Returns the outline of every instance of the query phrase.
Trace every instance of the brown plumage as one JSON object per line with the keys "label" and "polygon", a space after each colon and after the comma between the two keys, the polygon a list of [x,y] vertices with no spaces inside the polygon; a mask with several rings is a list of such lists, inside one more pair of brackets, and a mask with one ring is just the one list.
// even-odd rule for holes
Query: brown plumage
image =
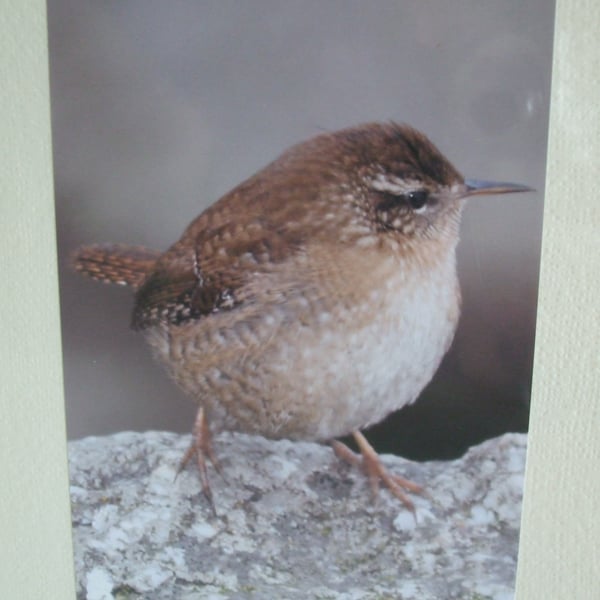
{"label": "brown plumage", "polygon": [[[137,289],[131,325],[142,331],[178,385],[200,404],[193,445],[185,460],[195,453],[206,493],[210,495],[204,457],[211,456],[209,428],[239,430],[277,438],[328,440],[352,432],[356,437],[370,473],[383,480],[408,507],[413,506],[397,485],[414,490],[409,482],[385,473],[359,430],[384,418],[388,413],[414,401],[434,373],[451,342],[459,317],[460,295],[454,262],[460,216],[467,195],[525,191],[525,186],[466,181],[424,135],[405,125],[372,123],[318,136],[294,147],[209,207],[188,226],[180,240],[163,254],[123,245],[82,247],[74,258],[75,269],[96,279],[128,284]],[[348,459],[338,442],[335,450]]]}
{"label": "brown plumage", "polygon": [[155,266],[157,259],[161,256],[160,252],[141,247],[122,244],[96,244],[79,248],[72,259],[73,266],[79,273],[98,281],[130,286],[137,289],[142,283]]}

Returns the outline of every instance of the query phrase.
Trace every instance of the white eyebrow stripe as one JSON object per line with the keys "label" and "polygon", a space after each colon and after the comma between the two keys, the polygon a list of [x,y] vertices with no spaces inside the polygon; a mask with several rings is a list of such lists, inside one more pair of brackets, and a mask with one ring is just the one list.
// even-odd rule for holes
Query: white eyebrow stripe
{"label": "white eyebrow stripe", "polygon": [[397,195],[402,195],[420,188],[423,184],[415,180],[404,180],[404,179],[392,176],[386,176],[382,174],[378,174],[368,182],[371,187],[377,191],[385,192]]}

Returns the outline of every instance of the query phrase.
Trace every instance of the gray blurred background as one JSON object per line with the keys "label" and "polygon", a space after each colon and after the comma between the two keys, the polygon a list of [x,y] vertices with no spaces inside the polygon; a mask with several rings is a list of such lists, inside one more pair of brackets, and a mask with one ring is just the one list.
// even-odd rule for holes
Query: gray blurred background
{"label": "gray blurred background", "polygon": [[178,238],[189,221],[228,190],[276,157],[286,147],[320,132],[372,120],[398,120],[423,129],[465,176],[521,182],[536,187],[538,193],[473,199],[464,215],[458,258],[464,300],[462,320],[451,352],[418,403],[391,417],[370,433],[377,448],[418,459],[455,457],[472,444],[505,431],[526,431],[531,381],[542,215],[554,10],[550,0],[481,0],[343,1],[130,1],[48,0],[55,177],[60,269],[65,385],[69,438],[129,429],[190,431],[195,409],[153,361],[142,337],[128,329],[133,300],[129,290],[86,281],[68,270],[68,256],[78,245],[93,242],[125,242],[165,249]]}

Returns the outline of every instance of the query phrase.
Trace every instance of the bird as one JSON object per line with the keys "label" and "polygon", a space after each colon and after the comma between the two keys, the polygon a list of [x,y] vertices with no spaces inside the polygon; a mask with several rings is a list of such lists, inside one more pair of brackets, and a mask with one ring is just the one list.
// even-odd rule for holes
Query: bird
{"label": "bird", "polygon": [[[340,459],[363,467],[374,494],[382,483],[414,514],[415,510],[410,494],[423,492],[424,487],[387,470],[362,431],[416,400],[434,375],[452,342],[460,316],[461,298],[456,262],[461,216],[467,200],[473,196],[533,191],[526,185],[464,178],[426,135],[404,123],[372,122],[319,134],[286,150],[280,156],[212,204],[190,223],[179,240],[164,252],[123,244],[93,244],[77,248],[72,259],[76,271],[95,280],[130,286],[135,292],[131,326],[143,334],[175,383],[198,404],[191,444],[179,466],[180,471],[194,457],[204,493],[214,509],[207,462],[221,470],[211,442],[214,431],[237,431],[272,438],[330,443]],[[361,453],[357,454],[337,439],[351,434]]]}

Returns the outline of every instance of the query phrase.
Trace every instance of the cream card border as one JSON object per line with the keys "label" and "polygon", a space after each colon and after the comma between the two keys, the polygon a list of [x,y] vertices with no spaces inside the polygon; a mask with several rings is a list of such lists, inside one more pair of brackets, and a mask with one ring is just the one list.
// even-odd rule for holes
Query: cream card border
{"label": "cream card border", "polygon": [[58,304],[58,288],[51,151],[46,12],[45,0],[3,0],[0,7],[0,271],[2,286],[0,294],[0,597],[17,600],[66,599],[75,597],[71,540],[61,350]]}
{"label": "cream card border", "polygon": [[572,2],[559,0],[557,4],[543,236],[541,273],[535,355],[535,363],[517,584],[517,599],[600,599],[600,231],[600,45],[597,38],[600,25],[600,4],[594,0]]}
{"label": "cream card border", "polygon": [[[600,222],[599,149],[600,47],[596,41],[600,10],[597,0],[573,2],[558,0],[542,265],[533,398],[516,598],[596,598],[600,585],[597,563],[600,534],[600,377],[598,360],[600,345]],[[67,475],[51,159],[47,57],[46,6],[42,0],[3,0],[0,15],[0,247],[2,282],[0,340],[0,589],[4,598],[45,600],[75,598]]]}

